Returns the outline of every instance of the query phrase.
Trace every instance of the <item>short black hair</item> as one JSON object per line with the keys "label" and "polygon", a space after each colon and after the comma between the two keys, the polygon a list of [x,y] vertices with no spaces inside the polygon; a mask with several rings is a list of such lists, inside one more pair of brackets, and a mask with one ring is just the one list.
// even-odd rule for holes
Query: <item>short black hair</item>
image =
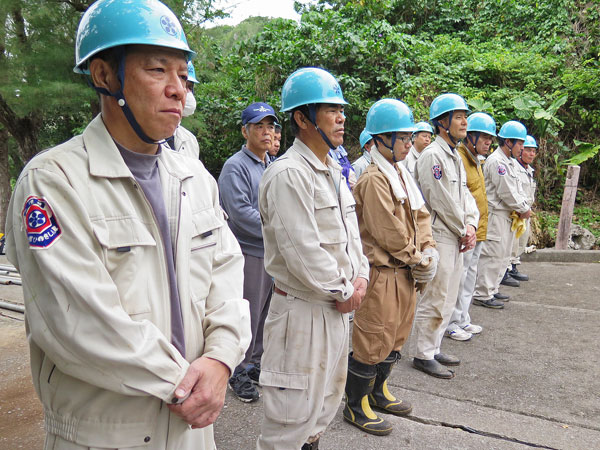
{"label": "short black hair", "polygon": [[437,117],[434,119],[433,118],[434,130],[436,135],[439,134],[439,128],[438,124],[440,121],[445,119],[449,117],[450,112],[447,112]]}
{"label": "short black hair", "polygon": [[302,105],[293,109],[290,113],[290,125],[291,131],[293,136],[298,136],[300,129],[300,128],[296,122],[294,115],[296,111],[300,111],[308,120],[309,116],[309,109],[307,105]]}

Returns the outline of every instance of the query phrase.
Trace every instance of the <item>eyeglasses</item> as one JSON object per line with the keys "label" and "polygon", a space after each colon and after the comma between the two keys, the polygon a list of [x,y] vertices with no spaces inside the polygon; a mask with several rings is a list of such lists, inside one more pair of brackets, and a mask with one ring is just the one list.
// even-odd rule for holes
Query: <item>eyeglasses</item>
{"label": "eyeglasses", "polygon": [[396,139],[397,140],[401,141],[403,144],[407,144],[412,142],[412,140],[411,136],[397,136]]}

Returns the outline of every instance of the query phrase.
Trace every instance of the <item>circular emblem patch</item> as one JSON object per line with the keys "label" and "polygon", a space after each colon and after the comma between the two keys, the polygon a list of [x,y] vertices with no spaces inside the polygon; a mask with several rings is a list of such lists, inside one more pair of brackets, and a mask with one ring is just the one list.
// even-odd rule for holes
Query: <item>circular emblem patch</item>
{"label": "circular emblem patch", "polygon": [[171,18],[167,16],[163,16],[160,18],[160,22],[163,29],[166,33],[172,36],[176,36],[178,33],[179,29],[178,25],[174,22],[173,22]]}
{"label": "circular emblem patch", "polygon": [[30,247],[35,248],[47,248],[61,236],[61,229],[53,213],[52,209],[45,199],[31,195],[26,201],[23,209],[22,214],[26,229],[28,239]]}
{"label": "circular emblem patch", "polygon": [[506,173],[506,167],[504,165],[500,164],[498,167],[498,174],[502,176],[504,176]]}
{"label": "circular emblem patch", "polygon": [[433,175],[436,180],[440,180],[442,177],[442,170],[440,166],[436,164],[432,168]]}

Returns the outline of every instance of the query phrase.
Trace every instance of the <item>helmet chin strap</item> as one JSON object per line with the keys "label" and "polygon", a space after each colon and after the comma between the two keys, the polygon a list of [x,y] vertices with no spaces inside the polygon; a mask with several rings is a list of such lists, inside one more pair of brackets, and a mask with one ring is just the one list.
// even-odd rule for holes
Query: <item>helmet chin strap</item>
{"label": "helmet chin strap", "polygon": [[445,127],[440,121],[436,119],[433,121],[435,125],[439,126],[445,130],[454,147],[456,147],[457,144],[460,139],[455,139],[452,135],[450,131],[450,125],[452,121],[454,111],[453,110],[449,112],[448,121],[448,127]]}
{"label": "helmet chin strap", "polygon": [[309,115],[308,119],[315,127],[317,131],[318,131],[322,138],[329,147],[331,150],[335,150],[337,147],[332,144],[330,140],[326,135],[318,126],[316,122],[316,105],[314,104],[309,104],[308,107]]}
{"label": "helmet chin strap", "polygon": [[88,81],[99,94],[116,98],[118,104],[121,108],[129,124],[140,139],[144,142],[150,144],[161,144],[166,143],[166,139],[157,141],[147,136],[140,125],[135,118],[133,113],[127,103],[123,92],[125,77],[125,51],[122,46],[119,50],[119,62],[117,74],[118,80],[120,83],[120,87],[116,92],[111,92],[104,88],[94,86]]}
{"label": "helmet chin strap", "polygon": [[377,142],[379,142],[385,147],[391,151],[391,155],[394,162],[395,163],[399,162],[398,161],[393,150],[397,137],[397,131],[396,133],[395,131],[391,133],[391,146],[389,146],[378,136],[377,135],[373,136],[373,139]]}
{"label": "helmet chin strap", "polygon": [[[472,134],[467,134],[467,137],[469,141],[473,146],[475,148],[478,141],[480,137],[481,133],[477,131],[478,132],[470,133]],[[475,139],[473,142],[472,135],[473,134],[475,134]]]}

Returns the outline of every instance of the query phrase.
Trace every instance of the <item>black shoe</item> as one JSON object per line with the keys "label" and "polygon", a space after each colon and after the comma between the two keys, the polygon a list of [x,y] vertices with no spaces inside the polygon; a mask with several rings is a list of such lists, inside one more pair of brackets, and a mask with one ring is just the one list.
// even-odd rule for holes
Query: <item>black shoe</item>
{"label": "black shoe", "polygon": [[257,385],[259,384],[260,373],[261,371],[260,363],[255,363],[257,364],[250,365],[247,370],[248,377],[249,377],[252,382],[253,383]]}
{"label": "black shoe", "polygon": [[301,450],[318,450],[319,446],[319,439],[318,439],[312,443],[305,443],[301,448]]}
{"label": "black shoe", "polygon": [[231,377],[228,382],[229,386],[239,400],[243,402],[248,403],[256,401],[259,399],[259,392],[250,379],[246,370],[242,370]]}
{"label": "black shoe", "polygon": [[514,279],[520,281],[529,281],[529,276],[520,272],[519,272],[516,264],[512,264],[512,269],[507,273]]}
{"label": "black shoe", "polygon": [[425,360],[417,358],[413,358],[413,367],[417,369],[422,371],[427,374],[437,378],[450,379],[454,377],[454,372],[448,369],[435,360]]}
{"label": "black shoe", "polygon": [[473,299],[473,304],[476,305],[485,307],[493,309],[503,309],[504,307],[504,303],[498,301],[493,298],[487,300]]}
{"label": "black shoe", "polygon": [[507,269],[500,284],[503,285],[513,287],[518,287],[520,286],[520,282],[510,276]]}
{"label": "black shoe", "polygon": [[499,292],[493,295],[494,299],[507,302],[510,298],[510,296]]}
{"label": "black shoe", "polygon": [[435,360],[442,364],[446,366],[458,366],[460,363],[460,359],[454,356],[445,354],[443,353],[439,353],[434,356]]}

